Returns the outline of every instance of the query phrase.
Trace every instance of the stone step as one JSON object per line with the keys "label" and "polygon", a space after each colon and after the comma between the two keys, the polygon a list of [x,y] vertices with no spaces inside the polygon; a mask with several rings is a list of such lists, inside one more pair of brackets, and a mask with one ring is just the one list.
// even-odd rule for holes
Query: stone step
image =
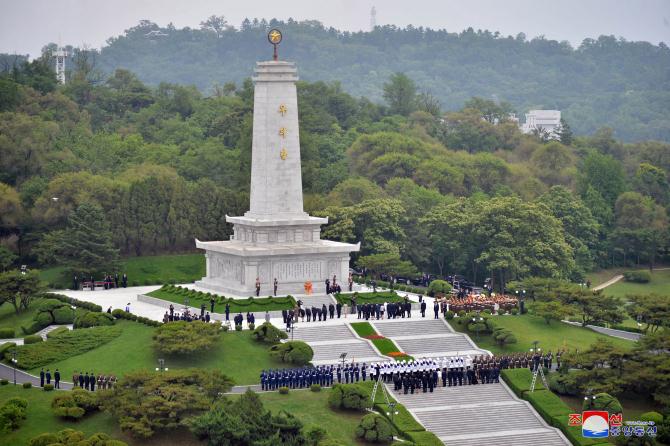
{"label": "stone step", "polygon": [[412,355],[431,353],[462,351],[475,349],[463,335],[452,335],[450,336],[445,336],[421,339],[411,339],[393,340],[403,352]]}
{"label": "stone step", "polygon": [[336,304],[336,302],[333,298],[328,295],[311,295],[307,296],[301,296],[296,298],[296,302],[298,300],[302,301],[304,308],[308,307],[311,309],[312,306],[317,307],[321,310],[322,305],[325,304],[327,308],[331,303]]}
{"label": "stone step", "polygon": [[414,318],[397,320],[390,322],[374,322],[377,331],[384,336],[392,338],[400,336],[415,335],[442,334],[447,334],[451,333],[450,329],[443,321],[433,319],[412,317]]}
{"label": "stone step", "polygon": [[452,406],[476,404],[484,404],[488,402],[515,402],[515,400],[500,383],[457,386],[455,387],[441,387],[441,377],[438,386],[432,394],[430,392],[411,395],[398,394],[397,392],[393,392],[403,405],[410,409],[417,409],[444,406]]}
{"label": "stone step", "polygon": [[565,446],[566,442],[557,432],[552,429],[547,429],[539,432],[531,430],[526,432],[522,431],[509,435],[496,435],[492,433],[483,438],[455,439],[443,439],[448,446],[480,446],[485,443],[488,446],[534,446],[538,445],[547,446]]}
{"label": "stone step", "polygon": [[311,345],[314,352],[313,361],[321,363],[337,363],[341,361],[340,354],[347,352],[346,363],[362,361],[364,357],[367,361],[376,360],[389,360],[380,357],[367,342],[363,341],[343,344]]}
{"label": "stone step", "polygon": [[491,406],[465,407],[420,412],[416,414],[420,422],[429,430],[435,433],[438,437],[453,436],[476,433],[493,433],[506,430],[541,428],[545,427],[534,413],[522,402],[517,402],[503,407]]}
{"label": "stone step", "polygon": [[336,340],[351,340],[356,339],[354,335],[347,325],[343,324],[333,325],[318,325],[318,322],[314,325],[305,326],[300,322],[294,327],[293,338],[307,342],[331,341]]}

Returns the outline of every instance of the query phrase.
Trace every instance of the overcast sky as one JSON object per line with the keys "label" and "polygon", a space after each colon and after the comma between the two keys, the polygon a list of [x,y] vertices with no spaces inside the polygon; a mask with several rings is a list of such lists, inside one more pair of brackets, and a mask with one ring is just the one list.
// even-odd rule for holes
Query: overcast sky
{"label": "overcast sky", "polygon": [[621,36],[629,40],[645,40],[653,43],[670,42],[670,0],[505,0],[234,0],[0,0],[0,52],[38,55],[42,46],[50,41],[79,46],[85,43],[99,49],[108,37],[121,34],[124,30],[135,25],[142,19],[148,19],[164,26],[171,22],[178,27],[198,27],[200,21],[213,14],[225,16],[231,24],[238,26],[244,18],[315,19],[342,30],[368,30],[370,25],[370,10],[374,4],[377,11],[377,24],[413,25],[459,31],[469,27],[501,31],[504,35],[524,32],[529,38],[543,34],[548,38],[569,41],[577,46],[585,37],[596,37],[602,34]]}

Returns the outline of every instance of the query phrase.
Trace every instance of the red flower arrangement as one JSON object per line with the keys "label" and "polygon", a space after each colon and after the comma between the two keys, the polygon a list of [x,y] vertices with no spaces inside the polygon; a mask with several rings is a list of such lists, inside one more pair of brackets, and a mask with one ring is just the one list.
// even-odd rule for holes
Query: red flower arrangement
{"label": "red flower arrangement", "polygon": [[383,336],[378,334],[373,334],[375,335],[368,335],[363,337],[366,339],[372,340],[377,339],[387,339]]}
{"label": "red flower arrangement", "polygon": [[393,357],[401,357],[408,356],[406,353],[397,351],[393,351],[395,352],[390,352],[386,355]]}

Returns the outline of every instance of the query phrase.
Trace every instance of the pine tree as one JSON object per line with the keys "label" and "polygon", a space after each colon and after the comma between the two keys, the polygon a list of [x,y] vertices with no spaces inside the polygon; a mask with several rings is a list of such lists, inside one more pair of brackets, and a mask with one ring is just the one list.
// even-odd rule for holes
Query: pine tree
{"label": "pine tree", "polygon": [[119,267],[119,253],[112,243],[112,234],[102,209],[97,205],[83,202],[69,217],[67,227],[57,244],[56,250],[59,261],[72,272],[91,274],[105,272],[112,273]]}

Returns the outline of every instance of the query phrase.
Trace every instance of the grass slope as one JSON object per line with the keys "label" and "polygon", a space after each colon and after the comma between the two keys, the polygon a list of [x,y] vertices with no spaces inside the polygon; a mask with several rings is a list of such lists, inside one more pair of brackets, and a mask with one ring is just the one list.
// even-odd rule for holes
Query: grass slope
{"label": "grass slope", "polygon": [[[52,370],[58,366],[66,381],[71,381],[72,372],[82,370],[97,373],[112,373],[119,377],[130,371],[141,369],[155,369],[159,356],[152,347],[152,336],[154,328],[136,322],[120,320],[116,324],[124,329],[121,335],[108,343],[88,352],[48,365]],[[256,342],[249,331],[222,333],[221,341],[213,350],[194,357],[176,357],[160,355],[168,368],[184,368],[193,367],[218,369],[235,380],[236,384],[258,384],[261,369],[282,367],[284,365],[270,358],[266,345]],[[40,369],[32,369],[30,373],[38,373]]]}
{"label": "grass slope", "polygon": [[[514,333],[517,338],[518,342],[501,348],[493,340],[490,335],[482,335],[478,337],[473,334],[469,334],[477,345],[494,353],[521,352],[528,351],[533,341],[539,341],[539,346],[545,351],[550,350],[554,352],[563,348],[573,350],[577,348],[583,351],[599,338],[604,338],[623,348],[629,349],[634,346],[634,342],[599,334],[589,329],[554,321],[548,326],[542,318],[527,314],[522,316],[495,316],[494,321],[496,326],[508,329]],[[466,333],[465,328],[457,323],[455,319],[449,322],[455,330]]]}
{"label": "grass slope", "polygon": [[645,284],[626,282],[623,279],[616,283],[604,289],[603,293],[607,295],[624,298],[629,294],[656,294],[670,296],[670,270],[657,270],[652,273],[652,278],[650,282]]}
{"label": "grass slope", "polygon": [[[201,278],[205,275],[205,259],[203,254],[176,254],[174,255],[165,255],[133,257],[122,259],[122,265],[119,271],[120,276],[124,271],[128,275],[129,285],[148,285],[168,283],[189,283]],[[40,277],[54,288],[60,289],[71,288],[72,280],[69,276],[65,276],[65,267],[54,267],[40,271]]]}
{"label": "grass slope", "polygon": [[26,326],[30,325],[34,315],[42,299],[34,299],[27,311],[23,311],[16,315],[14,308],[11,304],[7,303],[0,305],[0,328],[13,328],[15,331],[15,337],[23,337],[24,335],[21,329],[21,326]]}

